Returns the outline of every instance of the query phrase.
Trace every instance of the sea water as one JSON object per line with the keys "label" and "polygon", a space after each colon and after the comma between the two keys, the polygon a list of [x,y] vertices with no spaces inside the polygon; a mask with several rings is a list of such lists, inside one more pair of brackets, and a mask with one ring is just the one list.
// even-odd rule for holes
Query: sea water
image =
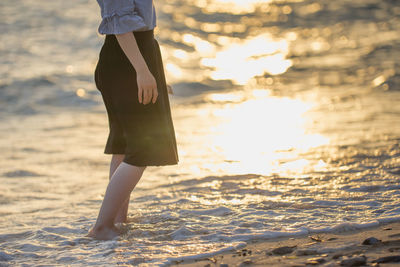
{"label": "sea water", "polygon": [[100,12],[95,1],[78,0],[74,1],[4,0],[0,4],[0,146],[2,157],[0,164],[0,260],[2,265],[102,266],[121,265],[157,266],[213,255],[218,252],[242,247],[246,241],[316,233],[350,231],[400,220],[399,190],[400,168],[400,69],[398,59],[400,55],[400,9],[396,1],[369,0],[305,1],[159,0],[155,2],[158,19],[155,35],[161,46],[167,80],[175,92],[170,97],[180,159],[178,166],[148,167],[131,196],[129,218],[125,234],[112,241],[98,241],[83,237],[96,220],[108,181],[109,155],[102,154],[108,133],[107,115],[99,93],[94,85],[93,73],[104,37],[97,34]]}

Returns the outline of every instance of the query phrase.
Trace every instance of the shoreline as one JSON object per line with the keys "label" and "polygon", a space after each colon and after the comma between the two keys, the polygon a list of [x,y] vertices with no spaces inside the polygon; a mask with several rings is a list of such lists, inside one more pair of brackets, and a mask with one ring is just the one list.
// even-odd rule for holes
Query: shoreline
{"label": "shoreline", "polygon": [[175,261],[171,266],[203,266],[207,267],[216,266],[224,267],[231,266],[310,266],[316,265],[323,266],[380,266],[380,264],[386,264],[383,266],[390,266],[390,264],[400,264],[400,222],[393,222],[391,223],[386,223],[364,229],[344,231],[345,232],[310,234],[305,236],[291,237],[283,237],[272,240],[254,240],[250,241],[243,247],[239,249],[226,251],[217,254],[211,257],[207,257],[191,260]]}

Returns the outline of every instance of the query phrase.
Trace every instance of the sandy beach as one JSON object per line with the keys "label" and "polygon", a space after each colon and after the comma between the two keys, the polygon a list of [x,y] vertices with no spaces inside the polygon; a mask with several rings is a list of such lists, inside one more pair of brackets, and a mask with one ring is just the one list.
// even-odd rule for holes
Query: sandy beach
{"label": "sandy beach", "polygon": [[[224,266],[254,265],[289,266],[319,265],[336,266],[351,260],[376,267],[380,258],[399,255],[400,181],[400,7],[394,0],[298,0],[294,1],[256,0],[154,0],[159,20],[155,35],[161,47],[167,80],[175,92],[170,99],[180,161],[178,166],[149,167],[131,195],[128,223],[120,226],[126,231],[116,239],[104,242],[83,237],[95,222],[108,181],[110,156],[102,154],[108,133],[107,114],[99,92],[95,87],[93,73],[104,38],[97,33],[101,13],[95,1],[79,0],[73,1],[5,0],[0,2],[0,152],[0,266],[167,266],[171,265]],[[370,236],[382,241],[371,245],[361,245]],[[399,265],[388,261],[380,266]]]}
{"label": "sandy beach", "polygon": [[360,229],[356,226],[352,225],[343,226],[341,230],[335,233],[311,233],[307,235],[299,237],[281,238],[267,241],[257,240],[253,241],[238,249],[193,261],[188,260],[174,264],[173,266],[258,266],[373,266],[398,266],[400,263],[400,223],[392,223],[366,229]]}

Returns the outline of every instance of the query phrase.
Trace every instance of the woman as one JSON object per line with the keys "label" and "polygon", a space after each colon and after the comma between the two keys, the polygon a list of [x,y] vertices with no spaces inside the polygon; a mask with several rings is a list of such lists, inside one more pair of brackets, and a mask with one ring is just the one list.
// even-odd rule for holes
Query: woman
{"label": "woman", "polygon": [[110,167],[110,180],[95,224],[86,236],[101,240],[112,239],[120,234],[114,223],[126,223],[130,194],[140,179],[147,166],[154,166],[173,165],[179,162],[175,136],[168,96],[168,92],[159,45],[154,36],[154,29],[156,25],[156,17],[155,8],[152,0],[97,0],[100,7],[102,20],[98,29],[99,33],[106,35],[99,57],[95,72],[95,83],[102,96],[107,112],[110,130],[104,153],[112,155]]}

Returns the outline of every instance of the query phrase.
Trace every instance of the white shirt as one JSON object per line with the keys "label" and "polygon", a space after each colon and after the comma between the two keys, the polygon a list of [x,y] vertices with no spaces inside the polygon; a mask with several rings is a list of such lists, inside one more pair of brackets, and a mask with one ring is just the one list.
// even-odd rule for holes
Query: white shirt
{"label": "white shirt", "polygon": [[156,27],[156,11],[152,0],[97,0],[100,7],[102,20],[98,28],[98,32],[101,34],[119,34],[134,31],[145,31],[153,29]]}

